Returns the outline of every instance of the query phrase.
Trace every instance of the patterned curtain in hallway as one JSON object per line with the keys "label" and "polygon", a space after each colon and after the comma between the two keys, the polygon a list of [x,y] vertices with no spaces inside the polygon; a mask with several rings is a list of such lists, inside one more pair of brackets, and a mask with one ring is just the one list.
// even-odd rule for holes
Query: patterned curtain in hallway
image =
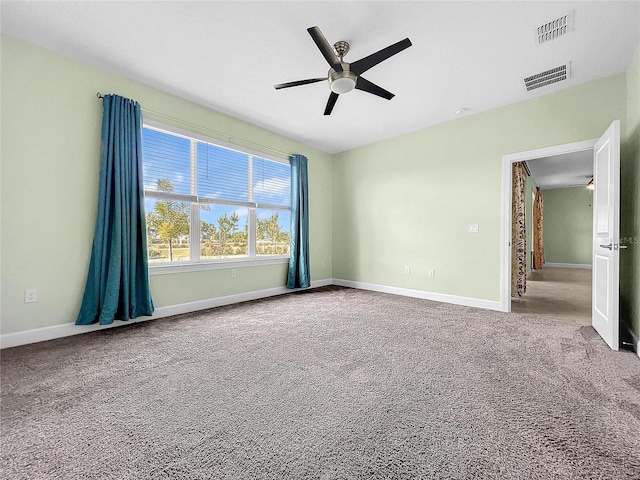
{"label": "patterned curtain in hallway", "polygon": [[533,207],[533,262],[532,269],[541,269],[545,263],[544,251],[543,230],[543,196],[539,187],[537,187]]}
{"label": "patterned curtain in hallway", "polygon": [[524,166],[522,162],[513,163],[512,186],[512,268],[511,296],[522,296],[526,291],[526,241],[525,218],[525,173]]}

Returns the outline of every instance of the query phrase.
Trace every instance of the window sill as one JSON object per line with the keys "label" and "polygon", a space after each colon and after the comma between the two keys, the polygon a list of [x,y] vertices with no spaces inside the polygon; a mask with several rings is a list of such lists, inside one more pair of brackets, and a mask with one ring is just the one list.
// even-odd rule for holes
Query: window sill
{"label": "window sill", "polygon": [[262,266],[278,264],[285,264],[289,263],[289,256],[271,256],[263,258],[229,259],[195,262],[174,263],[170,264],[166,263],[160,264],[149,263],[149,273],[151,276],[167,274],[183,273],[199,271],[214,270],[249,267]]}

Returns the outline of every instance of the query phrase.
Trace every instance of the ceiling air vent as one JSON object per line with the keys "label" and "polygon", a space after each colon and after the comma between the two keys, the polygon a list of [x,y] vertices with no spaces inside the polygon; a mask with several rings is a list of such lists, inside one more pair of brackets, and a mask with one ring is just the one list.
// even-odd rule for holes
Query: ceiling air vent
{"label": "ceiling air vent", "polygon": [[525,89],[529,91],[548,85],[566,80],[570,77],[570,61],[565,64],[530,76],[523,79]]}
{"label": "ceiling air vent", "polygon": [[559,17],[536,27],[537,41],[540,44],[553,40],[572,31],[573,17],[572,12],[569,11]]}

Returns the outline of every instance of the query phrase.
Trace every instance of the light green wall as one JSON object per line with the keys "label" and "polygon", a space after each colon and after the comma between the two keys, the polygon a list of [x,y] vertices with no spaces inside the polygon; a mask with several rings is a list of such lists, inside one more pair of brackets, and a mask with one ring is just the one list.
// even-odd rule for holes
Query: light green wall
{"label": "light green wall", "polygon": [[[284,151],[302,153],[309,157],[311,224],[311,270],[313,279],[338,278],[499,301],[500,189],[501,157],[505,154],[598,137],[616,117],[622,120],[623,137],[622,176],[622,236],[633,238],[637,244],[621,254],[621,312],[640,334],[639,223],[640,149],[639,56],[637,51],[628,73],[616,75],[531,100],[463,118],[332,156],[291,140],[154,89],[2,35],[1,48],[1,221],[0,225],[2,334],[74,321],[79,307],[88,263],[96,211],[101,105],[94,93],[115,93],[138,100],[146,108]],[[228,270],[153,276],[151,282],[155,304],[159,307],[283,285],[285,265],[238,269],[238,278],[231,280]],[[39,288],[39,303],[23,304],[24,288]],[[479,223],[480,234],[467,234],[468,223]],[[426,278],[429,267],[437,270],[436,279]],[[403,275],[404,265],[412,266],[412,275]]]}
{"label": "light green wall", "polygon": [[592,265],[593,223],[592,191],[583,187],[543,190],[544,207],[543,224],[545,263],[560,263]]}
{"label": "light green wall", "polygon": [[527,175],[525,181],[525,220],[526,242],[526,272],[532,271],[533,234],[533,196],[535,195],[536,187],[535,181],[532,176]]}
{"label": "light green wall", "polygon": [[[500,254],[501,158],[507,154],[599,137],[616,118],[626,124],[626,75],[619,74],[534,99],[466,117],[335,155],[333,174],[334,213],[333,234],[333,273],[335,278],[496,301],[500,301]],[[476,234],[467,233],[468,223],[478,223],[480,232]],[[437,269],[436,279],[426,277],[429,268]],[[404,265],[412,267],[412,275],[403,275]]]}
{"label": "light green wall", "polygon": [[[286,138],[146,86],[6,36],[1,37],[1,61],[2,134],[1,143],[1,282],[1,333],[7,333],[61,324],[74,321],[79,308],[87,272],[96,215],[102,105],[95,92],[114,93],[137,100],[144,108],[289,153],[300,153],[309,157],[310,250],[312,280],[332,278],[332,157],[327,154]],[[285,285],[287,265],[238,268],[237,278],[231,278],[229,269],[151,276],[151,287],[155,306],[159,307]],[[24,288],[38,288],[38,303],[23,303]]]}
{"label": "light green wall", "polygon": [[622,142],[621,158],[621,238],[626,239],[627,249],[620,252],[620,311],[621,319],[632,328],[636,336],[640,338],[640,45],[635,53],[626,75],[627,85],[627,118],[626,139]]}

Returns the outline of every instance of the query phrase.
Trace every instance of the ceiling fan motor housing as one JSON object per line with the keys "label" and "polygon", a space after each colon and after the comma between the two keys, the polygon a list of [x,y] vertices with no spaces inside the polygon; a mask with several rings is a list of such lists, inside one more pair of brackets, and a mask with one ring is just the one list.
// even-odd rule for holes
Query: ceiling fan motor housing
{"label": "ceiling fan motor housing", "polygon": [[342,71],[336,71],[334,68],[330,68],[328,74],[328,79],[331,91],[338,94],[342,94],[350,92],[355,88],[357,77],[350,69],[350,65],[347,63],[341,63]]}

